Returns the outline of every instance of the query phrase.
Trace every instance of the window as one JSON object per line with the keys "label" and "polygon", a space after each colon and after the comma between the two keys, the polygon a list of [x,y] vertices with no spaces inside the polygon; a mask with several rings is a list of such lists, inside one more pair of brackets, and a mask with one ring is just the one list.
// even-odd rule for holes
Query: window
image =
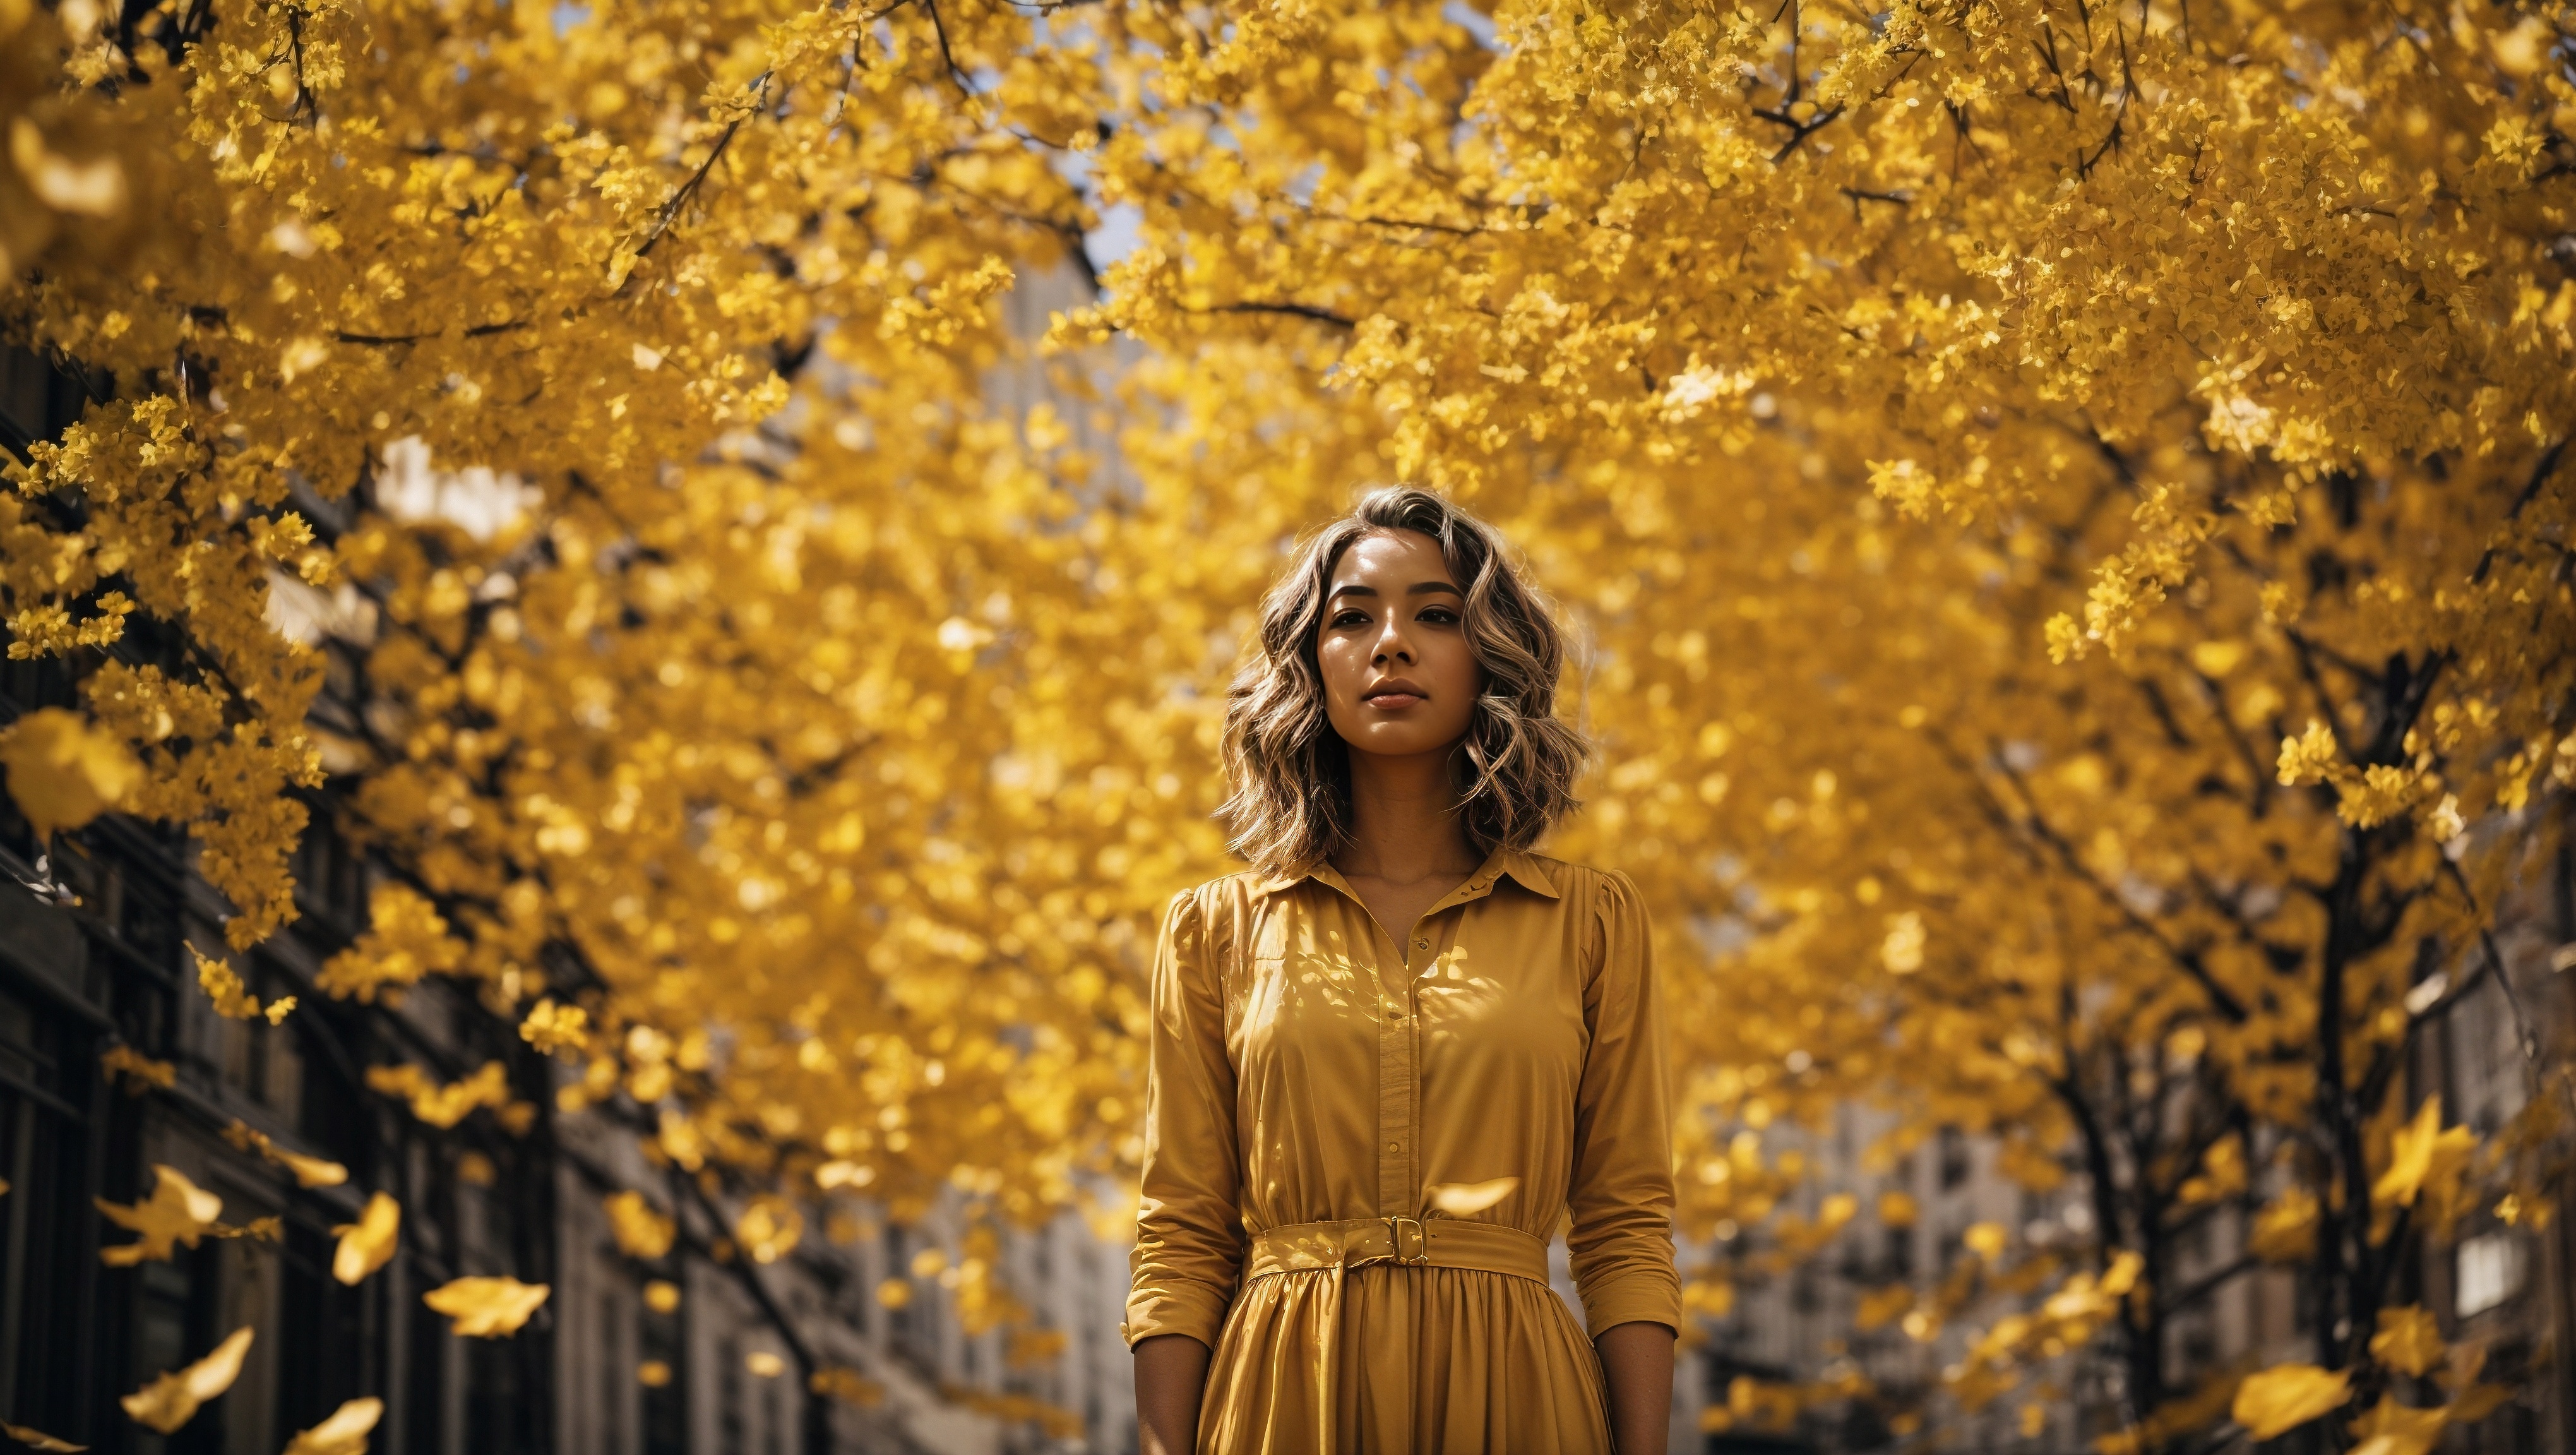
{"label": "window", "polygon": [[2457,1248],[2455,1268],[2455,1314],[2466,1319],[2499,1306],[2519,1292],[2524,1274],[2523,1246],[2512,1233],[2497,1231],[2468,1237]]}

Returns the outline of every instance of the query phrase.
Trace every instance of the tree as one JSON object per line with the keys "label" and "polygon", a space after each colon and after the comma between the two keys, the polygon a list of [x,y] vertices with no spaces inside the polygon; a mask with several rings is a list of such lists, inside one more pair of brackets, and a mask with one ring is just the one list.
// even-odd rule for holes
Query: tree
{"label": "tree", "polygon": [[[2410,1365],[2374,1340],[2413,1240],[2490,1205],[2461,1181],[2475,1139],[2394,1099],[2404,1045],[2493,967],[2492,907],[2560,832],[2572,773],[2568,551],[2570,100],[2563,12],[2027,6],[1820,11],[1498,5],[1490,39],[1432,7],[1276,9],[1167,61],[1167,108],[1104,149],[1104,194],[1142,208],[1144,244],[1067,335],[1122,329],[1175,351],[1230,337],[1313,351],[1325,400],[1376,420],[1389,466],[1463,493],[1528,539],[1600,646],[1592,703],[1613,755],[1579,843],[1632,868],[1674,920],[1695,907],[1730,973],[1686,981],[1711,1108],[1751,1123],[1892,1083],[1933,1122],[2006,1129],[2034,1185],[2081,1173],[2101,1235],[2046,1317],[1998,1324],[1955,1382],[1978,1403],[2031,1351],[2110,1339],[2122,1371],[2117,1439],[2158,1448],[2226,1422],[2228,1401],[2182,1401],[2165,1322],[2253,1261],[2185,1277],[2173,1244],[2220,1203],[2254,1211],[2267,1248],[2311,1263],[2315,1359],[2367,1398]],[[2499,1143],[2529,1211],[2566,1091],[2558,1082]],[[1772,1199],[1685,1126],[1715,1216]],[[1221,440],[1242,410],[1199,408]],[[2260,1384],[2239,1420],[2271,1425]]]}

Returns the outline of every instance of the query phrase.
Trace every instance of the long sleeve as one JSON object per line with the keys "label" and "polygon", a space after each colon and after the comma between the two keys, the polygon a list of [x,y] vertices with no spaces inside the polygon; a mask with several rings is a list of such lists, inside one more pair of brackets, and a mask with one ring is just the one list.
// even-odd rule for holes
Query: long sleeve
{"label": "long sleeve", "polygon": [[1243,1252],[1235,1069],[1228,1054],[1223,991],[1208,952],[1204,915],[1195,893],[1183,893],[1168,909],[1152,971],[1144,1162],[1130,1295],[1123,1332],[1129,1344],[1160,1334],[1187,1334],[1213,1349],[1237,1284]]}
{"label": "long sleeve", "polygon": [[1609,874],[1600,883],[1597,916],[1602,958],[1585,989],[1584,1008],[1588,1042],[1577,1098],[1568,1244],[1572,1269],[1592,1336],[1621,1323],[1644,1320],[1681,1328],[1681,1306],[1672,1235],[1675,1200],[1667,1053],[1659,1006],[1649,926],[1634,885],[1622,874]]}

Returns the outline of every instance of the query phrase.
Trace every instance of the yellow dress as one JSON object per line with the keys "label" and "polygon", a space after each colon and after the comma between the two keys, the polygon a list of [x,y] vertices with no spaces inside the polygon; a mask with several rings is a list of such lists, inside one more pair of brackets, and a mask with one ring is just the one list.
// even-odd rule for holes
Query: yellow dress
{"label": "yellow dress", "polygon": [[[1681,1323],[1673,1255],[1669,1096],[1647,921],[1626,877],[1520,853],[1498,853],[1393,943],[1335,870],[1229,876],[1178,896],[1167,914],[1154,970],[1144,1180],[1125,1337],[1188,1334],[1214,1349],[1197,1438],[1200,1455],[1579,1454],[1610,1451],[1602,1374],[1589,1337],[1622,1322]],[[1588,1330],[1546,1284],[1545,1240],[1563,1225]]]}

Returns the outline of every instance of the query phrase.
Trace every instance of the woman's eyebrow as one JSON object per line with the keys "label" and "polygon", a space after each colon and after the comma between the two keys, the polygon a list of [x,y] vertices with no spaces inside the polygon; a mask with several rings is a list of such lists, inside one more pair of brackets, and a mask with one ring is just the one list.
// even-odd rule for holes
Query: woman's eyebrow
{"label": "woman's eyebrow", "polygon": [[[1407,595],[1446,593],[1463,597],[1463,591],[1448,581],[1422,581],[1407,588]],[[1372,586],[1356,583],[1347,583],[1333,588],[1328,594],[1328,599],[1350,596],[1378,597],[1382,594]]]}

